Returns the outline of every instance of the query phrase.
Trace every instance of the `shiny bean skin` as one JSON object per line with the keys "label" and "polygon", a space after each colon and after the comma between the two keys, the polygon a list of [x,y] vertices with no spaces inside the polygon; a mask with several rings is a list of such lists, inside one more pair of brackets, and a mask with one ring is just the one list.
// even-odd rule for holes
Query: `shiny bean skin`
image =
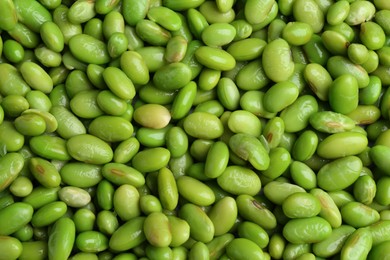
{"label": "shiny bean skin", "polygon": [[390,5],[388,0],[8,0],[0,0],[0,259],[74,259],[178,260],[191,259],[291,259],[304,260],[327,259],[387,259],[390,236],[390,88]]}

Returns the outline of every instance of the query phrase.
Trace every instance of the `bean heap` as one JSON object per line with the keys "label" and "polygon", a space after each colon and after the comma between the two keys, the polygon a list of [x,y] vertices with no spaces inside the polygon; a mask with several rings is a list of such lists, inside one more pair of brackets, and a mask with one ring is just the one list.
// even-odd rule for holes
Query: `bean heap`
{"label": "bean heap", "polygon": [[390,255],[390,65],[390,0],[384,0],[21,0],[0,0],[0,259],[106,260],[163,259],[301,259],[384,259]]}

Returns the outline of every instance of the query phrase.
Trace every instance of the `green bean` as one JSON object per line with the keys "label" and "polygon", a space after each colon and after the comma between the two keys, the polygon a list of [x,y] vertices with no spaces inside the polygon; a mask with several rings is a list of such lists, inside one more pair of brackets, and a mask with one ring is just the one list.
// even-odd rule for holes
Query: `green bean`
{"label": "green bean", "polygon": [[360,259],[365,259],[371,249],[372,245],[372,237],[368,229],[366,228],[361,228],[356,230],[355,230],[348,238],[345,242],[345,244],[342,249],[341,252],[341,256],[346,258],[347,259],[353,259],[351,258]]}
{"label": "green bean", "polygon": [[389,187],[390,126],[387,122],[390,116],[389,33],[389,5],[386,0],[278,0],[217,1],[195,0],[98,0],[94,1],[82,0],[3,0],[0,5],[0,235],[1,259],[313,259],[317,258],[368,259],[384,258],[389,237]]}
{"label": "green bean", "polygon": [[66,259],[70,256],[73,246],[75,239],[75,226],[73,221],[69,218],[61,218],[55,222],[49,235],[48,246],[48,254],[49,258],[53,258]]}
{"label": "green bean", "polygon": [[94,213],[90,210],[86,208],[80,208],[82,209],[78,209],[73,216],[74,224],[75,222],[76,231],[81,232],[87,231],[91,231],[93,228],[96,217]]}

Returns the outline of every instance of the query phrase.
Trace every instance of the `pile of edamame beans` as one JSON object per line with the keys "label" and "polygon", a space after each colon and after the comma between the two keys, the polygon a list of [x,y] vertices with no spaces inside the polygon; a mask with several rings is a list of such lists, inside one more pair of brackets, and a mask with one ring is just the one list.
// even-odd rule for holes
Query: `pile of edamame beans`
{"label": "pile of edamame beans", "polygon": [[0,259],[107,260],[159,259],[230,259],[234,260],[291,259],[307,260],[322,259],[388,259],[390,252],[390,63],[390,1],[385,0],[19,0],[0,0]]}

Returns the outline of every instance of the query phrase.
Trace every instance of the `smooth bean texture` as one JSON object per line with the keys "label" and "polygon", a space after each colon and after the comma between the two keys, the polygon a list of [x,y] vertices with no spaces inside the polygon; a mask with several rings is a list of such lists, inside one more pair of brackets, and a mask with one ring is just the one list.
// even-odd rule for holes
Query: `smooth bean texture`
{"label": "smooth bean texture", "polygon": [[390,89],[390,54],[389,41],[390,7],[387,0],[215,0],[12,0],[1,0],[0,9],[0,259],[295,259],[383,259],[389,254],[390,157]]}

